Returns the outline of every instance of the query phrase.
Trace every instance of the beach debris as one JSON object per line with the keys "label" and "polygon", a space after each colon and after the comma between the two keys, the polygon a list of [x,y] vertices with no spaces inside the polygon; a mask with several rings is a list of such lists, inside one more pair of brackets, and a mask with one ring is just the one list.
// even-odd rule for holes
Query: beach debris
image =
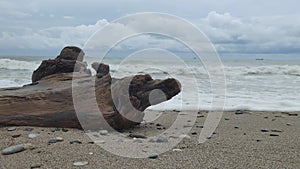
{"label": "beach debris", "polygon": [[128,135],[128,137],[133,138],[140,138],[144,139],[147,138],[144,134],[134,133],[132,133]]}
{"label": "beach debris", "polygon": [[158,158],[159,154],[157,153],[151,153],[148,157],[148,158],[153,159],[154,159]]}
{"label": "beach debris", "polygon": [[169,142],[167,141],[169,140],[165,137],[158,137],[156,140],[156,142],[161,143]]}
{"label": "beach debris", "polygon": [[10,127],[6,129],[8,130],[6,131],[15,131],[16,129],[16,127]]}
{"label": "beach debris", "polygon": [[100,130],[99,133],[101,135],[108,135],[108,131],[106,130]]}
{"label": "beach debris", "polygon": [[82,142],[78,140],[74,140],[69,142],[71,143],[69,144],[82,144]]}
{"label": "beach debris", "polygon": [[275,137],[279,136],[279,134],[277,134],[271,133],[270,136],[274,136]]}
{"label": "beach debris", "polygon": [[89,164],[88,161],[81,161],[77,162],[75,162],[74,161],[73,166],[79,167],[84,166]]}
{"label": "beach debris", "polygon": [[37,133],[31,133],[27,135],[29,136],[27,137],[31,138],[35,138],[41,135]]}
{"label": "beach debris", "polygon": [[20,152],[30,148],[31,147],[33,146],[29,143],[26,144],[22,144],[16,145],[6,148],[3,150],[2,149],[2,154],[4,155],[8,155]]}
{"label": "beach debris", "polygon": [[259,131],[264,132],[269,132],[269,129],[263,128]]}

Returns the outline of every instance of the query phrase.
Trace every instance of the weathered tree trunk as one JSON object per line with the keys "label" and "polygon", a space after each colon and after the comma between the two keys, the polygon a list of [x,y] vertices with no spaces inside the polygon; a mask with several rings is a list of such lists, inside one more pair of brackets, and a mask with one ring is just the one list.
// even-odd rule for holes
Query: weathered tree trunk
{"label": "weathered tree trunk", "polygon": [[[91,76],[90,71],[86,69],[85,64],[77,60],[68,60],[63,53],[71,54],[64,50],[78,51],[78,48],[67,46],[55,60],[44,61],[38,69],[34,72],[32,84],[17,88],[8,88],[0,89],[0,125],[4,126],[15,125],[50,127],[75,128],[94,129],[107,128],[106,122],[112,127],[116,129],[124,129],[140,123],[144,116],[143,111],[152,104],[156,104],[170,99],[180,92],[180,85],[177,80],[173,79],[159,80],[153,80],[150,75],[138,75],[121,79],[112,79],[109,73],[109,69],[108,65],[97,63],[92,65],[97,72],[97,76]],[[76,106],[74,100],[75,96],[80,103],[80,112],[75,111]],[[165,95],[157,94],[153,94],[158,89]],[[96,99],[96,108],[93,104]],[[65,61],[69,64],[62,65]],[[98,114],[102,112],[102,117]],[[152,98],[149,100],[150,94]]]}

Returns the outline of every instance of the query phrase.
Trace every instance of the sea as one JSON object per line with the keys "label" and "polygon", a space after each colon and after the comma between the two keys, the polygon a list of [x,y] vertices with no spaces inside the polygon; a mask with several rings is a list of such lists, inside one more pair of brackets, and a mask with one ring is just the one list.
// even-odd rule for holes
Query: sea
{"label": "sea", "polygon": [[[265,59],[252,57],[244,59],[243,57],[227,57],[221,59],[226,83],[225,88],[224,111],[242,110],[265,111],[280,111],[284,112],[293,111],[300,111],[300,59],[278,59],[270,57]],[[211,90],[210,77],[202,63],[194,58],[182,58],[180,63],[174,62],[170,59],[156,61],[155,59],[150,60],[140,59],[130,59],[122,57],[107,57],[100,61],[110,65],[111,76],[120,78],[137,74],[149,74],[155,79],[176,78],[182,85],[183,92],[166,102],[161,104],[149,107],[150,109],[159,110],[210,110],[212,105],[212,94]],[[52,57],[38,56],[0,56],[0,88],[13,87],[19,87],[31,83],[31,76],[33,71],[39,67],[41,61]],[[99,58],[91,57],[85,59],[89,65],[94,61],[99,61]]]}

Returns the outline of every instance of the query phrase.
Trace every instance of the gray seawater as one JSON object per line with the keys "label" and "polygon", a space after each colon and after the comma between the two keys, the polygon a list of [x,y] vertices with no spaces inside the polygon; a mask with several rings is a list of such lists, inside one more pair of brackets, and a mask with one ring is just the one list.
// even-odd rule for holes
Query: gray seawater
{"label": "gray seawater", "polygon": [[[229,110],[243,109],[250,110],[277,111],[300,111],[300,60],[279,60],[231,59],[226,59],[222,60],[226,79],[226,97],[224,109]],[[182,84],[185,92],[175,97],[170,101],[150,108],[160,110],[165,109],[170,110],[177,109],[192,110],[196,109],[209,110],[211,106],[211,99],[212,99],[210,79],[204,67],[192,58],[186,58],[182,60],[185,63],[179,64],[170,60],[160,60],[156,62],[155,59],[149,60],[140,59],[136,60],[127,60],[123,58],[109,57],[102,61],[110,65],[112,76],[119,78],[135,74],[143,74],[147,73],[158,79],[173,77],[179,80]],[[32,57],[28,56],[20,57],[3,57],[0,57],[0,88],[20,86],[30,83],[32,73],[46,57]],[[97,58],[85,58],[88,63],[100,60]]]}

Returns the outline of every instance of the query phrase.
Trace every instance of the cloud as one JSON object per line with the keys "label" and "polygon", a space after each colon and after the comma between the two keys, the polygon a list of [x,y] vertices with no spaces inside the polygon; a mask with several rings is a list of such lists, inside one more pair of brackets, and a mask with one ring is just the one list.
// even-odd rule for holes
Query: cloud
{"label": "cloud", "polygon": [[75,18],[72,16],[63,16],[63,19],[71,20]]}
{"label": "cloud", "polygon": [[[192,22],[203,31],[213,43],[220,53],[300,53],[300,33],[299,29],[300,25],[300,21],[299,16],[280,16],[258,17],[236,17],[228,13],[220,13],[213,11],[204,17]],[[6,30],[2,31],[0,38],[0,50],[13,48],[17,50],[22,49],[42,50],[49,49],[56,52],[66,45],[76,45],[82,47],[89,38],[89,37],[109,23],[106,19],[102,19],[93,24],[83,24],[75,26],[54,26],[46,28],[37,29],[33,29],[29,27],[19,28],[19,32]],[[94,43],[99,46],[104,46],[110,43],[110,40],[121,35],[132,34],[139,31],[145,31],[151,28],[158,31],[165,30],[178,37],[183,37],[192,41],[196,39],[193,33],[188,34],[182,33],[185,27],[177,24],[177,20],[158,18],[154,21],[149,18],[144,18],[143,23],[132,20],[127,23],[112,23],[105,33],[100,36],[102,44]],[[116,47],[116,50],[131,50],[152,47],[162,47],[166,49],[170,49],[176,51],[187,51],[177,41],[160,36],[153,36],[148,34],[129,39]],[[64,16],[64,19],[73,19],[73,16]],[[54,18],[54,15],[49,16]]]}

